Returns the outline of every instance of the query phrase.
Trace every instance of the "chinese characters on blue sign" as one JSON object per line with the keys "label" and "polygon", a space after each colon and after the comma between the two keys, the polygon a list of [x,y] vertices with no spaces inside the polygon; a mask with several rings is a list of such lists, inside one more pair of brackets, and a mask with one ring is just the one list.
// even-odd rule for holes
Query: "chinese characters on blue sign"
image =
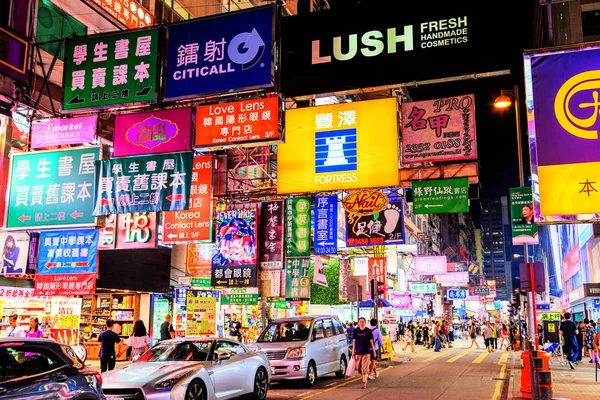
{"label": "chinese characters on blue sign", "polygon": [[154,155],[103,160],[97,163],[97,171],[96,178],[98,182],[93,211],[94,216],[140,212],[178,211],[187,209],[192,176],[193,158],[192,152]]}
{"label": "chinese characters on blue sign", "polygon": [[242,12],[204,18],[171,25],[168,32],[169,39],[166,84],[166,98],[173,99],[199,96],[210,93],[233,91],[238,89],[271,86],[273,82],[273,66],[272,59],[274,15],[272,6]]}
{"label": "chinese characters on blue sign", "polygon": [[44,231],[40,232],[40,242],[38,256],[38,263],[37,274],[84,274],[96,272],[96,258],[98,247],[98,230],[89,228],[91,229]]}
{"label": "chinese characters on blue sign", "polygon": [[337,254],[337,248],[338,200],[337,196],[316,196],[315,201],[314,232],[314,254]]}
{"label": "chinese characters on blue sign", "polygon": [[466,300],[467,298],[467,291],[465,290],[457,290],[451,289],[447,291],[448,295],[448,299],[451,300]]}

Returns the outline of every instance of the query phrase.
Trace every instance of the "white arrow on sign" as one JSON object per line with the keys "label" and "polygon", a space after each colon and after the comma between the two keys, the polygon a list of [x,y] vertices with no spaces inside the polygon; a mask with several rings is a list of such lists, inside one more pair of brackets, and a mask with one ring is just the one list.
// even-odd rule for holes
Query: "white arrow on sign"
{"label": "white arrow on sign", "polygon": [[170,233],[166,236],[170,239],[177,238],[178,235],[176,234]]}
{"label": "white arrow on sign", "polygon": [[442,204],[436,205],[430,204],[432,205],[428,204],[425,204],[425,208],[439,207],[443,207],[443,205]]}
{"label": "white arrow on sign", "polygon": [[319,244],[318,242],[319,246],[323,247],[327,245],[332,245],[335,243],[331,242],[319,242]]}

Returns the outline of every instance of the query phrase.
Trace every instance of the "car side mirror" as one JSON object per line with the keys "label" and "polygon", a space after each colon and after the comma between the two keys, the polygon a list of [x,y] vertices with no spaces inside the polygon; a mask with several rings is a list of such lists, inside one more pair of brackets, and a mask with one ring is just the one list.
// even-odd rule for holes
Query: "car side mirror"
{"label": "car side mirror", "polygon": [[225,360],[229,360],[231,358],[231,354],[227,353],[219,353],[217,359],[217,363],[219,363]]}

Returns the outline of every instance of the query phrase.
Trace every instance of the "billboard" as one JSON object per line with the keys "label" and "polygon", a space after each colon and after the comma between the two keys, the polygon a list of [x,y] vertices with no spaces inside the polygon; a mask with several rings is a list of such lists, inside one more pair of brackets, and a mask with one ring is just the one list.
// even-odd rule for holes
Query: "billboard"
{"label": "billboard", "polygon": [[539,50],[526,54],[524,59],[528,118],[534,201],[535,220],[538,224],[600,219],[600,195],[598,183],[600,176],[600,151],[597,92],[600,80],[600,45],[575,47],[559,51]]}
{"label": "billboard", "polygon": [[315,196],[314,235],[314,254],[337,254],[338,249],[337,244],[338,216],[338,196]]}
{"label": "billboard", "polygon": [[157,216],[155,212],[135,212],[137,213],[117,214],[106,215],[104,227],[99,230],[99,250],[122,249],[156,248],[158,243],[157,220]]}
{"label": "billboard", "polygon": [[91,0],[103,10],[123,24],[129,29],[143,28],[154,24],[154,16],[136,0]]}
{"label": "billboard", "polygon": [[292,193],[315,192],[362,188],[398,186],[399,181],[398,166],[398,118],[396,97],[378,100],[373,100],[293,109],[286,111],[286,143],[278,146],[278,193]]}
{"label": "billboard", "polygon": [[268,6],[254,8],[250,10],[223,14],[172,24],[168,28],[168,43],[166,77],[166,90],[165,99],[170,100],[197,97],[218,93],[272,86],[274,74],[273,54],[274,46],[274,7]]}
{"label": "billboard", "polygon": [[98,248],[98,230],[89,227],[89,229],[67,230],[43,231],[40,234],[38,257],[37,274],[87,274],[96,272],[96,259]]}
{"label": "billboard", "polygon": [[414,275],[430,275],[447,274],[447,256],[429,256],[427,257],[414,257]]}
{"label": "billboard", "polygon": [[475,122],[475,106],[474,95],[470,94],[462,96],[406,103],[402,103],[402,163],[407,164],[416,164],[426,162],[451,161],[477,159],[477,148]]}
{"label": "billboard", "polygon": [[192,114],[192,108],[181,108],[177,109],[161,110],[131,114],[123,114],[115,116],[114,141],[113,157],[117,157],[165,153],[191,150]]}
{"label": "billboard", "polygon": [[97,135],[96,131],[98,116],[90,116],[71,118],[56,118],[34,121],[31,125],[31,148],[35,149],[65,145],[74,145],[95,142]]}
{"label": "billboard", "polygon": [[30,244],[30,235],[26,232],[0,232],[0,248],[2,252],[2,259],[0,263],[0,277],[14,275],[22,275],[27,273],[29,248]]}
{"label": "billboard", "polygon": [[347,247],[388,245],[401,244],[405,244],[405,231],[403,207],[403,202],[401,198],[397,196],[390,196],[385,209],[371,215],[362,215],[355,213],[346,213],[346,223],[347,225],[346,234]]}
{"label": "billboard", "polygon": [[272,269],[283,269],[284,237],[284,201],[268,201],[261,203],[261,210],[260,214],[261,222],[260,226],[261,234],[260,252],[261,258],[260,267],[265,270]]}
{"label": "billboard", "polygon": [[160,65],[160,58],[158,54],[159,29],[146,29],[107,34],[70,38],[66,40],[63,81],[63,111],[68,112],[84,109],[101,108],[136,103],[149,103],[155,101]]}
{"label": "billboard", "polygon": [[413,197],[413,210],[415,214],[438,214],[469,212],[469,195],[468,191],[469,185],[468,178],[455,178],[451,179],[412,181]]}
{"label": "billboard", "polygon": [[310,256],[311,252],[310,246],[311,222],[311,197],[300,197],[298,198],[287,198],[285,201],[285,219],[286,217],[285,228],[286,232],[285,237],[285,253],[286,257]]}
{"label": "billboard", "polygon": [[533,195],[530,187],[521,187],[519,188],[512,188],[509,190],[510,196],[510,204],[512,235],[512,245],[529,244],[539,244],[538,232],[538,228],[535,224],[534,218]]}

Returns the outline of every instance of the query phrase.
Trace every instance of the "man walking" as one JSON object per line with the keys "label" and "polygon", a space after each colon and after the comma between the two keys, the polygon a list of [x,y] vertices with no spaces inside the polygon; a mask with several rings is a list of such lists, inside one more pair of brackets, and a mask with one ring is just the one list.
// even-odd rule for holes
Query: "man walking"
{"label": "man walking", "polygon": [[161,324],[160,333],[160,341],[163,341],[173,339],[175,335],[174,334],[174,329],[171,323],[171,317],[168,313],[165,317],[165,321]]}
{"label": "man walking", "polygon": [[493,330],[489,321],[487,321],[485,326],[484,327],[482,332],[484,337],[486,348],[487,346],[488,352],[493,352],[493,339],[492,341],[493,334]]}
{"label": "man walking", "polygon": [[362,389],[366,389],[368,375],[370,364],[370,358],[371,354],[376,359],[376,351],[372,331],[366,327],[366,318],[360,317],[358,323],[358,327],[354,332],[354,339],[352,355],[355,359],[356,365],[360,371],[362,376]]}
{"label": "man walking", "polygon": [[119,335],[113,331],[114,322],[111,318],[106,321],[107,329],[100,333],[98,340],[100,343],[100,350],[99,354],[101,369],[101,373],[115,369],[116,361],[115,345],[121,341]]}
{"label": "man walking", "polygon": [[564,342],[564,350],[568,360],[569,365],[572,370],[576,368],[574,366],[578,356],[578,345],[576,337],[579,332],[577,327],[575,323],[571,319],[571,313],[567,312],[564,315],[564,320],[561,324],[559,329],[559,333],[563,336]]}
{"label": "man walking", "polygon": [[373,318],[370,322],[370,329],[373,335],[373,341],[375,346],[376,356],[375,358],[371,359],[370,371],[369,375],[369,379],[373,380],[379,377],[379,373],[376,370],[376,363],[379,358],[381,353],[381,349],[384,345],[381,333],[378,327],[378,323],[377,319]]}

